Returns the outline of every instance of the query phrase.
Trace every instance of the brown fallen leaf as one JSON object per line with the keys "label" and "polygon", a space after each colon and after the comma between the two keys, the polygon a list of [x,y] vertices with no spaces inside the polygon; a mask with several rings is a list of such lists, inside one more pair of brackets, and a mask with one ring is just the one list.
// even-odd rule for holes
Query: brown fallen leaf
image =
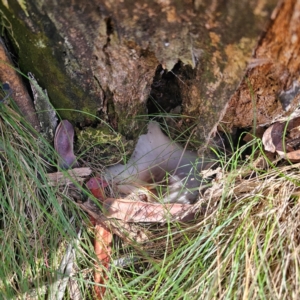
{"label": "brown fallen leaf", "polygon": [[[293,122],[295,127],[291,128],[289,135],[289,136],[292,140],[299,139],[300,137],[300,118],[296,118],[298,119],[294,121],[296,122]],[[298,121],[298,122],[295,121],[299,120]]]}
{"label": "brown fallen leaf", "polygon": [[[94,283],[95,283],[94,290],[96,295],[96,299],[103,299],[106,290],[105,283],[108,278],[107,273],[109,266],[110,259],[111,253],[111,246],[113,235],[110,229],[102,222],[97,222],[97,220],[90,215],[90,219],[94,225],[94,231],[95,235],[94,242],[94,250],[98,260],[95,264]],[[87,187],[90,191],[98,200],[102,202],[106,198],[104,188],[108,184],[100,178],[96,177],[92,177],[86,184]]]}
{"label": "brown fallen leaf", "polygon": [[94,231],[95,235],[94,240],[94,250],[98,260],[95,264],[94,282],[95,284],[94,288],[96,299],[103,299],[106,290],[105,283],[108,278],[107,273],[109,266],[109,261],[110,263],[112,240],[113,236],[110,229],[104,224],[97,223],[97,220],[90,216],[92,222],[94,225]]}
{"label": "brown fallen leaf", "polygon": [[149,223],[154,222],[165,222],[169,220],[188,221],[193,220],[195,213],[192,209],[194,206],[190,204],[183,204],[175,203],[169,204],[151,203],[147,203],[139,201],[134,201],[123,199],[108,198],[104,201],[103,206],[103,214],[108,218],[113,218],[121,220],[127,222],[145,222]]}
{"label": "brown fallen leaf", "polygon": [[277,122],[270,126],[265,132],[262,138],[262,140],[265,150],[273,153],[276,152],[276,148],[280,142],[281,143],[282,143],[283,133],[285,125],[286,124]]}
{"label": "brown fallen leaf", "polygon": [[283,151],[277,151],[278,154],[283,158],[292,162],[299,162],[300,160],[300,150],[296,150],[294,151],[293,151],[286,153]]}
{"label": "brown fallen leaf", "polygon": [[150,233],[145,229],[140,228],[136,228],[134,223],[126,223],[120,220],[109,219],[103,215],[99,208],[90,200],[83,203],[76,203],[77,207],[78,206],[86,212],[87,212],[89,216],[94,218],[98,224],[102,224],[110,228],[113,234],[115,234],[121,238],[125,242],[131,243],[132,241],[139,242],[143,242],[148,240]]}
{"label": "brown fallen leaf", "polygon": [[287,159],[292,162],[296,162],[300,161],[300,117],[296,118],[288,121],[289,122],[281,123],[277,122],[270,126],[265,132],[263,136],[262,140],[265,150],[273,153],[275,152],[279,154],[281,158]]}
{"label": "brown fallen leaf", "polygon": [[54,147],[59,156],[58,164],[61,169],[68,169],[77,165],[76,160],[76,156],[75,156],[73,151],[74,133],[74,129],[71,123],[67,120],[62,120],[57,127],[55,134],[54,141]]}

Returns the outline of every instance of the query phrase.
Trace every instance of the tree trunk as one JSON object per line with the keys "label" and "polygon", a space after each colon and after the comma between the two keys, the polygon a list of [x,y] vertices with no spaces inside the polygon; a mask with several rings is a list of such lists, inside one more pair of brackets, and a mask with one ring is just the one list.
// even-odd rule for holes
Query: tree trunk
{"label": "tree trunk", "polygon": [[[207,0],[149,1],[145,0],[137,1],[122,0],[82,1],[78,0],[68,1],[33,0],[19,1],[1,1],[0,7],[2,22],[10,36],[22,71],[33,73],[42,87],[47,89],[51,101],[62,117],[80,125],[87,125],[97,121],[95,115],[108,122],[117,130],[129,138],[136,137],[140,125],[137,117],[153,111],[149,100],[154,98],[155,102],[167,111],[177,108],[181,105],[184,124],[188,126],[194,122],[198,125],[197,135],[199,140],[204,142],[209,138],[220,118],[228,101],[234,92],[243,75],[252,52],[260,34],[265,29],[272,11],[276,4],[277,0],[245,0],[211,1]],[[74,110],[80,110],[85,113],[79,113]]]}
{"label": "tree trunk", "polygon": [[272,21],[268,29],[259,42],[254,52],[252,61],[249,65],[244,79],[230,100],[228,107],[223,120],[223,126],[242,128],[268,125],[276,121],[282,120],[300,115],[299,107],[300,99],[300,81],[299,77],[300,55],[300,0],[287,0],[282,2],[274,12],[272,16]]}

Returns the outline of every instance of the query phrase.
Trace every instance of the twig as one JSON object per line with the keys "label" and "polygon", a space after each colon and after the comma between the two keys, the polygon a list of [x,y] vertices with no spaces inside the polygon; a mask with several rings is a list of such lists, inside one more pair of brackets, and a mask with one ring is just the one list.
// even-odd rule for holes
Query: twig
{"label": "twig", "polygon": [[57,271],[57,277],[55,282],[50,286],[49,295],[49,300],[59,300],[63,299],[68,280],[69,280],[73,267],[74,260],[75,256],[74,247],[78,245],[81,234],[81,227],[76,237],[76,239],[71,241],[67,248],[66,253],[62,260],[59,268]]}
{"label": "twig", "polygon": [[75,181],[79,182],[83,182],[86,178],[88,176],[92,173],[91,169],[87,167],[83,168],[75,168],[67,171],[51,173],[47,174],[48,184],[51,186],[64,185],[68,185],[74,182]]}

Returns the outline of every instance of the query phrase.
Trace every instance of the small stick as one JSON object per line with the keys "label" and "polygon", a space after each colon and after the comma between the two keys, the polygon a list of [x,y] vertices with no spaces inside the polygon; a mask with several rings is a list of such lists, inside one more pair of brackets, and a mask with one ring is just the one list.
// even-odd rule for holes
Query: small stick
{"label": "small stick", "polygon": [[79,182],[83,182],[86,178],[88,176],[92,173],[91,169],[87,167],[83,167],[85,168],[75,168],[67,171],[61,172],[49,173],[47,174],[48,184],[51,186],[64,185],[68,185],[74,182],[75,181]]}

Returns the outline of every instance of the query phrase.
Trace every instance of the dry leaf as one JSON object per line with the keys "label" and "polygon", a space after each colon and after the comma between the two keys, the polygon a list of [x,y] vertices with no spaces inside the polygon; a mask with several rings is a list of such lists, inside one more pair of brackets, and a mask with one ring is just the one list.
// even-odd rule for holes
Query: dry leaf
{"label": "dry leaf", "polygon": [[268,128],[265,132],[262,138],[262,140],[265,150],[274,153],[276,150],[276,148],[279,143],[282,143],[283,133],[283,132],[285,125],[284,123],[278,123],[280,122],[276,123],[275,123]]}
{"label": "dry leaf", "polygon": [[[104,201],[103,210],[104,215],[108,218],[113,218],[121,220],[127,222],[145,222],[149,223],[154,222],[165,222],[169,220],[173,220],[176,218],[177,220],[184,221],[192,220],[194,216],[195,212],[191,210],[193,207],[193,205],[187,204],[182,204],[176,203],[170,204],[148,203],[143,202],[139,201],[134,201],[123,199],[119,199],[109,198]],[[182,218],[181,217],[186,211],[191,211],[190,214],[186,215]]]}
{"label": "dry leaf", "polygon": [[69,121],[65,120],[62,120],[59,125],[58,125],[55,133],[54,142],[54,147],[56,151],[59,155],[59,159],[58,164],[60,168],[64,169],[68,169],[76,165],[76,157],[73,152],[74,133],[74,129],[72,125]]}
{"label": "dry leaf", "polygon": [[[94,247],[95,253],[98,259],[98,262],[96,262],[94,277],[95,286],[94,289],[96,295],[96,299],[103,299],[106,290],[105,283],[108,278],[107,273],[109,268],[109,264],[111,257],[111,248],[113,235],[109,229],[101,224],[96,224],[94,228],[95,236],[94,243]],[[103,286],[96,285],[98,284]]]}
{"label": "dry leaf", "polygon": [[[134,227],[130,226],[135,224],[127,224],[119,220],[110,220],[102,214],[102,213],[99,209],[92,201],[89,200],[82,204],[80,203],[76,203],[77,207],[78,206],[88,213],[90,217],[93,217],[97,223],[97,224],[101,224],[108,227],[112,232],[112,233],[117,235],[118,236],[125,242],[129,242],[134,241],[138,242],[148,240],[147,234],[142,233],[142,235],[139,229],[132,228]],[[129,226],[125,226],[125,224],[127,225]]]}
{"label": "dry leaf", "polygon": [[266,150],[272,152],[277,152],[282,158],[287,159],[293,162],[297,162],[300,161],[300,117],[291,120],[287,123],[275,123],[266,130],[262,139],[265,149]]}
{"label": "dry leaf", "polygon": [[87,188],[90,190],[94,197],[95,197],[99,200],[103,201],[106,197],[104,188],[108,186],[108,185],[106,181],[101,179],[102,178],[94,177],[93,177],[89,179],[89,180],[86,184]]}

